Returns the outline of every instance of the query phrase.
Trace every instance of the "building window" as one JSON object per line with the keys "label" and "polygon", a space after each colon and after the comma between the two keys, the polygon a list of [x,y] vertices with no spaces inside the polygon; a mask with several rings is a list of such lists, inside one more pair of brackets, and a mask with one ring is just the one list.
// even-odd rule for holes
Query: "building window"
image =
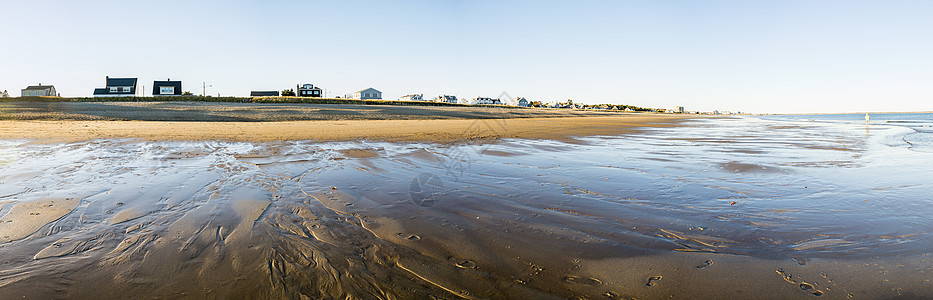
{"label": "building window", "polygon": [[118,87],[110,87],[109,90],[110,92],[114,93],[119,91]]}
{"label": "building window", "polygon": [[131,87],[122,87],[122,91],[125,92],[129,92],[131,91]]}
{"label": "building window", "polygon": [[169,87],[162,86],[164,87],[160,87],[160,94],[165,95],[172,95],[176,92],[174,92],[174,87],[172,86],[167,86]]}

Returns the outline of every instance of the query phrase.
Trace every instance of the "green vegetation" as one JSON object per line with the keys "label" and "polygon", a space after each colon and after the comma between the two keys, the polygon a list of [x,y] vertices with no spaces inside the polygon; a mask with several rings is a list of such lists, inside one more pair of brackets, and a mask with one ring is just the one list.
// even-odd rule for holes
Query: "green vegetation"
{"label": "green vegetation", "polygon": [[[185,95],[187,96],[151,97],[79,97],[75,98],[55,97],[0,97],[0,102],[197,102],[220,103],[226,102],[231,103],[268,103],[321,104],[370,105],[422,106],[478,107],[504,107],[526,109],[525,107],[514,107],[502,105],[474,105],[454,103],[423,101],[379,100],[366,100],[339,98],[296,97],[292,96],[266,97],[230,97],[196,96]],[[638,107],[629,105],[607,104],[583,105],[577,104],[578,108],[622,111],[627,110],[643,112],[656,112],[664,110]],[[540,107],[546,105],[538,101],[532,101],[531,105]],[[559,104],[563,105],[570,104],[572,100]]]}
{"label": "green vegetation", "polygon": [[[121,101],[99,102],[62,101],[64,98],[46,98],[34,97],[37,101],[0,101],[0,120],[86,120],[193,121],[214,121],[237,122],[319,120],[408,120],[431,119],[471,119],[590,116],[605,116],[618,115],[622,111],[563,109],[533,109],[495,105],[463,105],[436,103],[431,106],[430,102],[370,101],[309,98],[300,98],[304,103],[292,103],[263,101],[243,103],[236,102],[176,101],[188,97],[161,97],[171,101],[145,101]],[[281,100],[270,96],[267,100]],[[314,100],[321,104],[308,103]],[[404,104],[400,105],[382,105],[378,104]]]}
{"label": "green vegetation", "polygon": [[224,97],[202,96],[175,96],[171,97],[80,97],[76,98],[54,97],[21,97],[1,98],[0,102],[212,102],[217,103],[221,102],[240,103],[294,103],[317,104],[342,104],[365,105],[391,105],[414,106],[470,106],[463,104],[456,104],[440,102],[409,101],[393,100],[365,100],[333,98],[295,97]]}
{"label": "green vegetation", "polygon": [[286,97],[291,97],[296,96],[296,93],[291,89],[286,89],[281,92],[281,96]]}
{"label": "green vegetation", "polygon": [[627,105],[605,104],[596,104],[594,105],[583,105],[583,109],[594,109],[617,110],[623,110],[640,111],[644,112],[653,111],[657,111],[656,109],[644,108],[635,106]]}

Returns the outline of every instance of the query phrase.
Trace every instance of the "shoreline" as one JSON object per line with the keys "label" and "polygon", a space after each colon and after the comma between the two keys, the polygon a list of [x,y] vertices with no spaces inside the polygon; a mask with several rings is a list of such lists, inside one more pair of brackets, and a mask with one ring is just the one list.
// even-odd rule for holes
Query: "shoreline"
{"label": "shoreline", "polygon": [[0,139],[25,139],[58,142],[74,142],[101,139],[133,138],[147,140],[164,140],[189,141],[218,140],[244,142],[290,141],[295,140],[338,141],[361,140],[395,142],[426,142],[449,143],[476,140],[491,140],[508,138],[569,140],[575,137],[624,134],[643,128],[653,128],[677,126],[680,121],[697,118],[697,116],[688,116],[653,114],[632,114],[628,115],[571,117],[488,119],[378,120],[337,120],[256,122],[153,121],[0,121]]}
{"label": "shoreline", "polygon": [[[237,295],[255,298],[339,298],[387,295],[394,297],[557,299],[577,298],[747,298],[802,299],[818,296],[831,299],[907,297],[933,294],[925,274],[933,271],[923,196],[916,192],[930,190],[923,164],[885,158],[903,157],[907,150],[874,151],[869,147],[827,147],[857,144],[867,138],[858,131],[829,125],[796,126],[731,118],[712,118],[697,127],[684,116],[636,114],[609,117],[429,120],[378,120],[278,122],[0,121],[0,134],[11,125],[22,126],[20,134],[47,127],[76,137],[126,134],[153,135],[152,140],[189,138],[206,142],[148,143],[145,137],[119,141],[101,140],[60,146],[27,141],[0,151],[0,164],[4,169],[0,208],[0,256],[7,257],[0,289],[6,294],[36,298],[117,298],[124,294],[201,298]],[[232,140],[275,139],[292,134],[390,140],[488,139],[490,145],[350,144],[268,142],[249,147],[211,142],[210,130],[229,133]],[[571,136],[635,132],[578,145]],[[569,141],[495,140],[500,137],[546,138],[561,135]],[[883,161],[881,165],[861,165],[861,156]],[[889,195],[904,195],[892,207]],[[14,159],[3,165],[3,150]],[[823,203],[824,195],[834,195],[833,203]],[[888,172],[887,181],[873,179]]]}

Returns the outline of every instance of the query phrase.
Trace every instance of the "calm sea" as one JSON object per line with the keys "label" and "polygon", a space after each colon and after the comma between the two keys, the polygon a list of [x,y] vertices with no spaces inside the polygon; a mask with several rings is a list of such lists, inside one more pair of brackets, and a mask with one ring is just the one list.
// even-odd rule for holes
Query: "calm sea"
{"label": "calm sea", "polygon": [[885,143],[891,146],[901,146],[905,143],[914,151],[933,152],[933,113],[878,113],[876,114],[868,114],[869,119],[866,124],[866,114],[823,114],[801,115],[781,115],[760,117],[761,119],[783,121],[850,124],[867,125],[877,127],[896,127],[908,129],[888,138]]}
{"label": "calm sea", "polygon": [[459,144],[287,141],[263,143],[205,141],[98,140],[68,143],[0,139],[0,298],[125,298],[244,298],[551,299],[706,298],[841,299],[933,298],[933,181],[933,151],[928,151],[932,114],[876,114],[866,126],[863,114],[689,119],[670,127],[647,127],[619,136],[589,136],[570,141],[509,139]]}

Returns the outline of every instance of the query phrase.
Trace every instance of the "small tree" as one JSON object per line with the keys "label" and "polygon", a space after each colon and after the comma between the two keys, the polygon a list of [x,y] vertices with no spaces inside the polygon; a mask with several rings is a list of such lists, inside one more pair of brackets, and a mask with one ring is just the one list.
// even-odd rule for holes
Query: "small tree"
{"label": "small tree", "polygon": [[5,90],[2,93],[2,97],[4,98],[8,98],[9,96],[8,92],[9,91]]}
{"label": "small tree", "polygon": [[189,91],[184,91],[183,94],[185,96],[193,96],[193,93]]}
{"label": "small tree", "polygon": [[281,96],[296,96],[295,92],[291,89],[287,89],[282,91]]}

